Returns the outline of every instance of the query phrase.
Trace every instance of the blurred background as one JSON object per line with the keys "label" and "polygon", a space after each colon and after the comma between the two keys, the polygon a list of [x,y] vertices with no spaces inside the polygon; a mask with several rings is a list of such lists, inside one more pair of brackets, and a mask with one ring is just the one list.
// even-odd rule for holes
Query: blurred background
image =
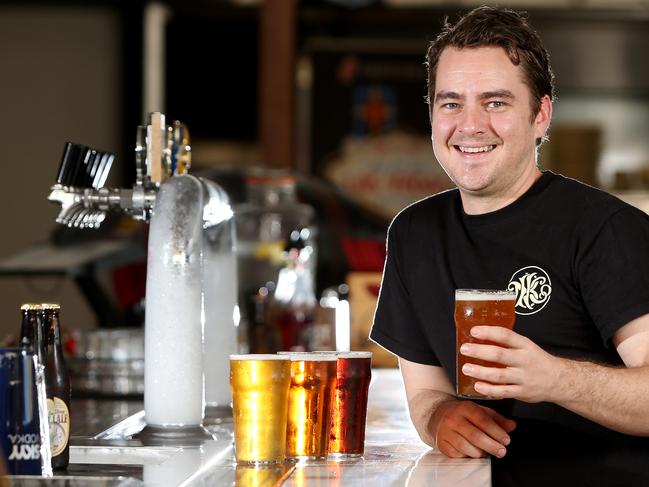
{"label": "blurred background", "polygon": [[[137,325],[142,321],[146,227],[127,219],[112,216],[100,230],[67,231],[53,223],[59,208],[47,201],[66,140],[117,153],[109,185],[129,188],[135,177],[134,155],[135,131],[150,111],[160,111],[187,124],[192,134],[192,172],[209,176],[225,187],[234,203],[246,202],[251,175],[271,169],[294,177],[297,200],[313,208],[313,225],[317,230],[316,295],[333,287],[341,298],[349,296],[358,337],[367,336],[384,256],[384,236],[390,220],[403,205],[450,186],[430,150],[424,60],[428,42],[436,36],[445,16],[455,19],[460,12],[485,2],[437,0],[325,0],[31,1],[0,3],[1,110],[0,127],[5,175],[0,196],[4,237],[0,241],[0,337],[18,332],[20,303],[43,300],[61,302],[63,324],[72,329]],[[558,92],[549,142],[541,148],[542,166],[618,194],[644,208],[649,191],[649,0],[516,0],[497,3],[526,11],[550,51]],[[124,238],[129,246],[102,251],[99,244]],[[78,262],[80,242],[89,242],[89,258]]]}

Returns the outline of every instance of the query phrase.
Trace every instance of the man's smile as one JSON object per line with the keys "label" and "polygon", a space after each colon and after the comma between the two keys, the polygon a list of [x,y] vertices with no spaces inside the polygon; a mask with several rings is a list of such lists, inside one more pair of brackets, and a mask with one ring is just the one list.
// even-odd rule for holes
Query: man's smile
{"label": "man's smile", "polygon": [[463,153],[482,153],[489,152],[495,149],[496,145],[487,145],[476,147],[457,145],[453,145],[456,149]]}

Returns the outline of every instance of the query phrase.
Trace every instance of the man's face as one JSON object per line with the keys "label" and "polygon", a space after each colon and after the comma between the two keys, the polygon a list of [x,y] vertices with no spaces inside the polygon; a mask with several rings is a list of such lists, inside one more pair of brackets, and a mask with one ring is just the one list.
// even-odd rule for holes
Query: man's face
{"label": "man's face", "polygon": [[463,49],[449,47],[443,51],[438,62],[432,105],[432,142],[436,157],[449,176],[460,189],[464,197],[479,197],[506,198],[515,190],[531,179],[530,186],[537,174],[535,156],[536,139],[543,136],[549,124],[552,104],[547,96],[541,102],[542,107],[532,122],[531,95],[528,87],[524,82],[522,67],[513,65],[501,47],[486,47]]}

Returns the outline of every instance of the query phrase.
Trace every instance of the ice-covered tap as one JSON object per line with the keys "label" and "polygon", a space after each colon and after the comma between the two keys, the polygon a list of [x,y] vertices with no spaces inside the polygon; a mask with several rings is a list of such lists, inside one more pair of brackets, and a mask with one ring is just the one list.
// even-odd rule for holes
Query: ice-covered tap
{"label": "ice-covered tap", "polygon": [[199,178],[203,185],[204,193],[202,266],[203,298],[205,400],[208,414],[219,415],[225,409],[230,409],[231,395],[229,380],[223,381],[224,371],[229,371],[229,355],[236,352],[237,337],[236,333],[239,322],[239,316],[237,302],[237,259],[234,251],[235,241],[235,225],[234,216],[227,194],[218,186],[211,181]]}
{"label": "ice-covered tap", "polygon": [[113,156],[82,146],[67,144],[57,181],[48,198],[63,206],[57,222],[82,228],[99,226],[108,210],[120,210],[137,219],[150,221],[147,272],[145,322],[145,417],[151,433],[192,434],[202,423],[206,403],[211,409],[231,406],[227,357],[237,349],[236,327],[238,322],[234,219],[227,194],[214,182],[187,174],[190,164],[189,132],[179,121],[167,127],[163,113],[151,113],[146,125],[138,127],[136,146],[136,184],[129,189],[103,187]]}
{"label": "ice-covered tap", "polygon": [[[236,306],[236,259],[233,251],[234,235],[233,215],[226,193],[213,182],[188,175],[171,178],[163,183],[157,196],[150,225],[148,252],[145,329],[145,415],[148,424],[158,426],[188,427],[200,425],[203,419],[204,401],[210,406],[230,406],[229,382],[224,379],[228,369],[228,355],[236,352],[236,331],[234,317]],[[205,385],[203,389],[203,370]]]}

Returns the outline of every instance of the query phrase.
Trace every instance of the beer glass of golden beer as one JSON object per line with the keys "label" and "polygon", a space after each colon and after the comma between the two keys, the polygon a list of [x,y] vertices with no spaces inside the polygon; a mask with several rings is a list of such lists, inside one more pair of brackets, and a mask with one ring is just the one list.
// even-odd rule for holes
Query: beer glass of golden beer
{"label": "beer glass of golden beer", "polygon": [[272,354],[248,354],[246,355],[230,355],[230,381],[232,390],[235,451],[236,461],[241,464],[271,464],[284,462],[286,452],[286,432],[288,395],[290,380],[290,357]]}
{"label": "beer glass of golden beer", "polygon": [[323,459],[327,458],[330,427],[330,419],[333,389],[335,385],[337,357],[335,354],[307,353],[293,353],[279,354],[290,357],[291,363],[291,380],[288,399],[288,414],[286,436],[286,457],[297,459]]}
{"label": "beer glass of golden beer", "polygon": [[486,397],[475,390],[476,379],[463,375],[462,368],[466,362],[488,367],[504,367],[498,364],[465,356],[460,353],[460,348],[463,343],[473,343],[486,344],[490,342],[474,338],[470,333],[471,327],[479,325],[499,326],[512,329],[515,321],[515,309],[516,295],[515,291],[489,290],[459,289],[455,291],[455,306],[454,315],[456,327],[456,392],[459,397],[474,398],[482,398]]}

